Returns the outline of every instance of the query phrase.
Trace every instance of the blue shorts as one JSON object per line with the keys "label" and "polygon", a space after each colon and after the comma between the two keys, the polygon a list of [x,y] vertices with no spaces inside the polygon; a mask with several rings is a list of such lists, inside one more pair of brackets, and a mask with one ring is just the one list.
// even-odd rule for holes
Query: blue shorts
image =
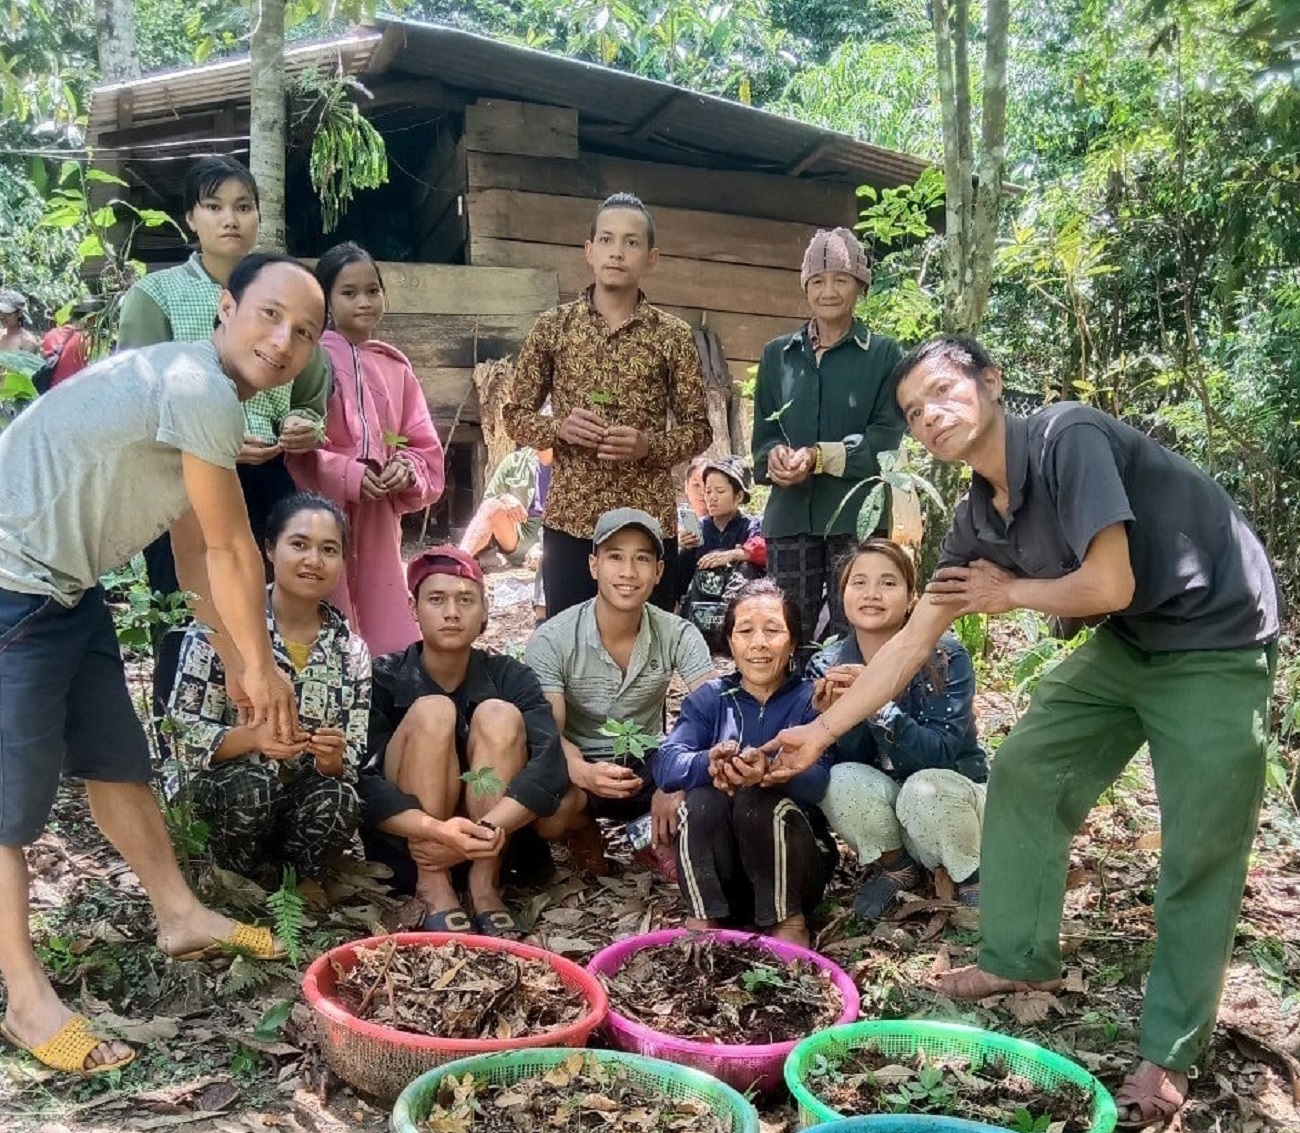
{"label": "blue shorts", "polygon": [[106,782],[148,782],[151,777],[150,751],[144,730],[131,702],[115,630],[102,588],[97,587],[83,595],[77,605],[68,609],[53,599],[0,588],[0,846],[23,846],[34,842],[42,832],[57,791],[60,775]]}

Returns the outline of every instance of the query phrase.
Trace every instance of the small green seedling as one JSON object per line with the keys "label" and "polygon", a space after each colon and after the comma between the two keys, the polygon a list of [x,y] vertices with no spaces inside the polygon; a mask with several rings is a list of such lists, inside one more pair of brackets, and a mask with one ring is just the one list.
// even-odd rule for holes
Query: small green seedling
{"label": "small green seedling", "polygon": [[774,968],[763,964],[755,964],[751,969],[741,974],[741,981],[747,991],[753,994],[763,987],[782,988],[786,986],[786,981],[781,972]]}
{"label": "small green seedling", "polygon": [[599,730],[600,734],[613,740],[613,754],[618,758],[625,758],[640,763],[644,762],[648,754],[658,746],[658,737],[646,732],[637,721],[619,721],[608,717]]}
{"label": "small green seedling", "polygon": [[1051,1125],[1051,1115],[1046,1113],[1040,1115],[1035,1119],[1029,1111],[1022,1107],[1015,1110],[1010,1128],[1014,1133],[1046,1133]]}
{"label": "small green seedling", "polygon": [[472,793],[477,797],[485,797],[499,794],[504,792],[506,786],[496,774],[491,766],[465,772],[461,774],[460,778],[462,782],[466,783]]}
{"label": "small green seedling", "polygon": [[383,441],[384,445],[395,452],[405,449],[409,444],[409,438],[401,434],[389,429],[384,429],[383,434]]}
{"label": "small green seedling", "polygon": [[595,407],[607,407],[613,404],[614,399],[612,394],[606,391],[601,390],[591,391],[588,397],[589,404]]}
{"label": "small green seedling", "polygon": [[793,399],[786,401],[778,410],[767,416],[766,420],[777,424],[788,447],[794,447],[793,443],[783,423],[783,417],[793,404]]}

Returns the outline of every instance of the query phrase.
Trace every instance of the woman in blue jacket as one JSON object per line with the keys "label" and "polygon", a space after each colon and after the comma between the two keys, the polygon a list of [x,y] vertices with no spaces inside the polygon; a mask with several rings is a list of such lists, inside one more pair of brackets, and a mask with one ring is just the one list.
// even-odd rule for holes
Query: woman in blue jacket
{"label": "woman in blue jacket", "polygon": [[[879,863],[854,900],[854,913],[864,921],[879,920],[895,905],[901,892],[921,884],[923,871],[943,866],[956,884],[959,900],[970,906],[978,905],[979,856],[988,765],[977,735],[973,704],[975,684],[971,658],[955,636],[945,633],[928,662],[894,702],[838,739],[838,761],[821,805],[834,831],[850,845],[864,865]],[[851,633],[810,660],[806,675],[817,683],[813,706],[824,712],[856,678],[875,653],[903,627],[917,598],[916,568],[908,551],[890,540],[875,537],[862,543],[840,574],[839,587]]]}
{"label": "woman in blue jacket", "polygon": [[677,725],[659,749],[652,769],[657,786],[666,791],[685,790],[678,848],[679,886],[688,911],[687,927],[710,928],[725,924],[752,924],[764,933],[807,946],[809,939],[807,919],[821,898],[838,858],[818,805],[826,789],[834,756],[830,755],[780,787],[761,786],[768,761],[757,748],[784,728],[814,719],[813,685],[791,674],[791,662],[802,641],[799,608],[769,579],[747,582],[726,609],[722,628],[737,668],[736,674],[707,682],[685,698]]}

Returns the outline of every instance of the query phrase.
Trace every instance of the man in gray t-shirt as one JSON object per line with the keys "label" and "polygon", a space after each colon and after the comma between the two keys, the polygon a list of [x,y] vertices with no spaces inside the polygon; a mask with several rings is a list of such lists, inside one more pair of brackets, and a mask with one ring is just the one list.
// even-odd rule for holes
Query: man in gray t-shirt
{"label": "man in gray t-shirt", "polygon": [[18,925],[28,920],[28,877],[23,848],[40,836],[61,774],[84,779],[93,816],[139,878],[158,916],[158,946],[171,957],[192,957],[226,944],[265,959],[282,953],[269,931],[240,925],[202,906],[184,883],[153,793],[148,745],[128,694],[120,652],[99,576],[129,559],[170,525],[182,585],[196,595],[196,616],[213,628],[212,641],[232,677],[231,690],[255,726],[263,724],[288,743],[298,734],[294,692],[274,662],[265,621],[264,575],[234,468],[245,430],[240,401],[293,380],[311,356],[324,323],[324,296],[310,272],[285,256],[250,255],[237,266],[219,303],[219,325],[207,343],[158,345],[113,356],[57,387],[20,416],[0,437],[0,848],[0,906],[10,927],[0,933],[0,967],[9,997],[0,1034],[51,1067],[73,1073],[99,1073],[130,1062],[131,1048],[90,1035],[85,1019],[61,1004]]}
{"label": "man in gray t-shirt", "polygon": [[1028,711],[995,754],[987,796],[980,869],[982,942],[978,964],[938,976],[939,990],[959,1000],[1060,985],[1059,929],[1071,837],[1144,742],[1149,748],[1161,810],[1162,854],[1155,908],[1157,942],[1145,993],[1138,1065],[1115,1095],[1124,1121],[1134,1126],[1166,1121],[1183,1108],[1190,1070],[1208,1046],[1232,944],[1263,787],[1266,737],[1281,601],[1265,548],[1229,497],[1210,477],[1150,438],[1088,406],[1066,403],[1024,420],[1003,412],[1001,372],[976,341],[955,336],[931,340],[908,355],[895,370],[896,395],[912,433],[937,458],[971,466],[972,489],[957,509],[938,572],[905,628],[878,653],[859,680],[814,724],[781,732],[773,782],[788,777],[816,759],[834,739],[885,704],[927,660],[939,636],[960,614],[1028,608],[1060,618],[1102,622],[1098,632],[1041,680]]}

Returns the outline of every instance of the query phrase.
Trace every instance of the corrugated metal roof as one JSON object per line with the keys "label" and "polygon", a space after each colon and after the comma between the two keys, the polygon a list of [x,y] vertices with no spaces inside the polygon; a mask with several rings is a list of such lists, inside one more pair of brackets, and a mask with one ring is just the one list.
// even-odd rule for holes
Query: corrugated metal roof
{"label": "corrugated metal roof", "polygon": [[[247,54],[209,64],[153,74],[137,79],[98,86],[93,90],[89,120],[92,145],[98,132],[118,129],[120,109],[128,105],[132,122],[153,121],[191,111],[223,104],[248,105],[250,98],[250,63]],[[369,30],[324,43],[315,43],[292,47],[285,51],[285,72],[290,75],[324,64],[341,65],[346,73],[355,74],[365,70],[382,38],[380,31]]]}
{"label": "corrugated metal roof", "polygon": [[[668,161],[740,168],[825,180],[890,185],[912,182],[930,163],[924,159],[871,145],[850,136],[800,122],[750,106],[613,69],[499,41],[457,29],[403,20],[379,21],[382,31],[360,33],[338,40],[294,48],[286,53],[286,68],[295,71],[337,58],[349,73],[400,72],[433,79],[481,97],[497,97],[576,108],[585,143],[601,150]],[[91,136],[119,127],[119,108],[127,103],[133,123],[156,120],[220,104],[248,103],[249,63],[245,56],[212,64],[99,87],[93,92],[90,120]]]}

